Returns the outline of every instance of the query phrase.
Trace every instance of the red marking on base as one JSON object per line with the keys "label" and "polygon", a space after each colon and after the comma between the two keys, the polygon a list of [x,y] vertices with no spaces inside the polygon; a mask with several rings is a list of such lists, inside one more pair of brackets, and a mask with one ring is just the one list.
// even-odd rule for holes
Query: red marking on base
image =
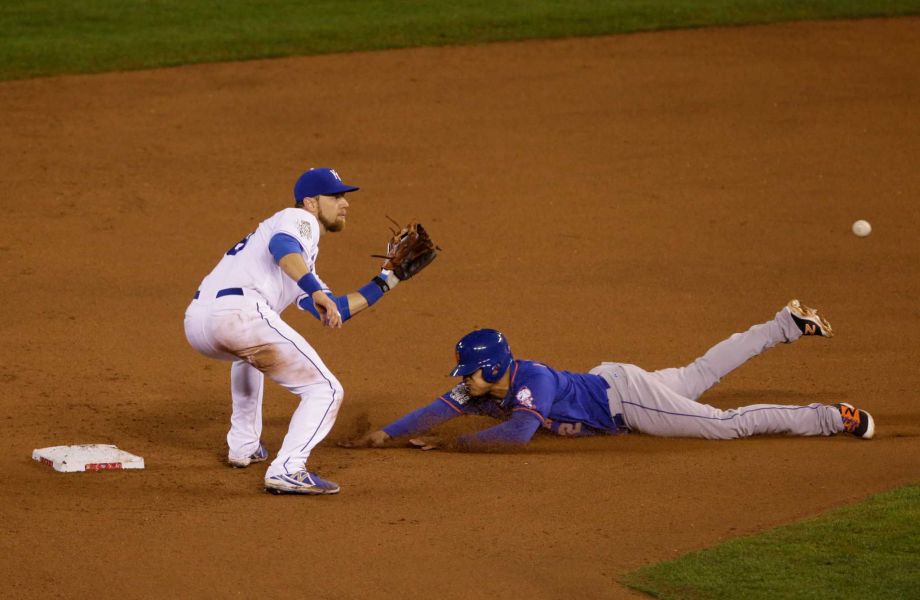
{"label": "red marking on base", "polygon": [[39,459],[41,463],[51,466],[53,466],[53,461],[50,460],[44,457],[40,457]]}
{"label": "red marking on base", "polygon": [[93,463],[85,465],[85,471],[117,470],[122,468],[122,463],[117,462],[115,463]]}

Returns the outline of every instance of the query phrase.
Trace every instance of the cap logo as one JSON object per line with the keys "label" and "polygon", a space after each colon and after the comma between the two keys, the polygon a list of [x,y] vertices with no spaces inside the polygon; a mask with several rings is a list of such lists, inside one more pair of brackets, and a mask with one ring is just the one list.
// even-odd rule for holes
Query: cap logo
{"label": "cap logo", "polygon": [[337,181],[341,182],[342,180],[338,173],[333,169],[329,169],[329,171]]}

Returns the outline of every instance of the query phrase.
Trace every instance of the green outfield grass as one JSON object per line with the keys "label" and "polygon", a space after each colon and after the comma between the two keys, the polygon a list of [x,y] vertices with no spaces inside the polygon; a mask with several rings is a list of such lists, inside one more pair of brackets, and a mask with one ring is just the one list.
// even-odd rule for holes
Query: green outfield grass
{"label": "green outfield grass", "polygon": [[626,576],[622,583],[662,599],[717,599],[774,600],[778,598],[813,599],[877,599],[882,600],[920,598],[920,484],[871,497],[862,504],[832,512],[812,520],[780,528],[757,536],[735,540],[714,548],[691,554],[675,560],[644,568]]}
{"label": "green outfield grass", "polygon": [[193,63],[429,45],[462,44],[513,39],[596,35],[673,28],[773,22],[787,20],[844,18],[920,14],[920,0],[818,0],[807,2],[772,0],[607,0],[222,0],[0,0],[0,80],[70,73],[137,69]]}

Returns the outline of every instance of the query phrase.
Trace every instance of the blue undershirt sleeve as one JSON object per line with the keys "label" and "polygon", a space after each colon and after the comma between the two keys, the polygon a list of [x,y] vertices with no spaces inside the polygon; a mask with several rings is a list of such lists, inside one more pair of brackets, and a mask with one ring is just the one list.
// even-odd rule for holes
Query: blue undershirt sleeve
{"label": "blue undershirt sleeve", "polygon": [[428,405],[420,408],[383,427],[383,431],[394,438],[421,433],[462,414],[456,409],[439,398]]}
{"label": "blue undershirt sleeve", "polygon": [[302,253],[304,250],[300,242],[290,235],[283,233],[277,233],[271,238],[268,246],[271,253],[276,264],[280,262],[281,258],[289,254],[296,253]]}
{"label": "blue undershirt sleeve", "polygon": [[493,427],[459,437],[457,443],[462,447],[471,447],[494,444],[525,444],[531,439],[541,424],[539,418],[535,415],[526,411],[515,411],[509,420]]}

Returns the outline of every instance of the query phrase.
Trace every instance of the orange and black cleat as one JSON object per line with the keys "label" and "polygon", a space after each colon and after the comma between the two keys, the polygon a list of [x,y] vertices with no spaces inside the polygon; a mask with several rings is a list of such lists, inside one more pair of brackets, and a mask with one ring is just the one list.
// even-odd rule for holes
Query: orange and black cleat
{"label": "orange and black cleat", "polygon": [[874,435],[875,427],[873,418],[868,412],[857,409],[849,403],[839,403],[834,405],[839,409],[842,418],[845,431],[863,439],[871,439]]}

